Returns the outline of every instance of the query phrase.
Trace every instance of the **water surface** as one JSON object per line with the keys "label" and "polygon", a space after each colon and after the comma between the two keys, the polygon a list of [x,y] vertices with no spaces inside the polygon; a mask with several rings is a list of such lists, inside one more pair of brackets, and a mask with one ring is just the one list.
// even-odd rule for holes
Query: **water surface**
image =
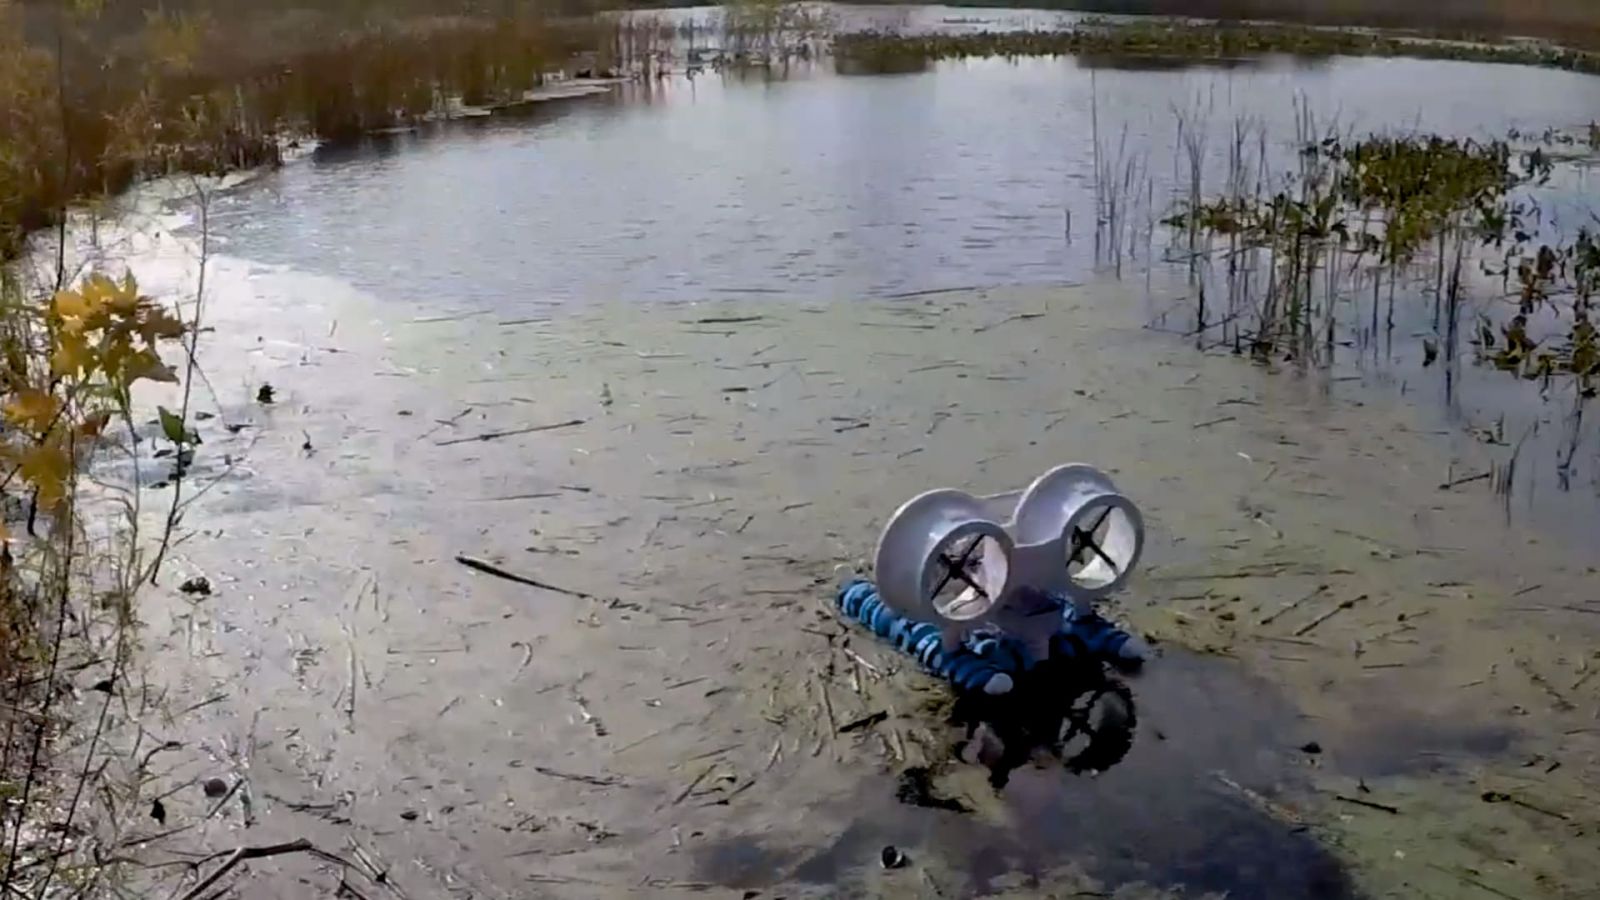
{"label": "water surface", "polygon": [[[1156,223],[1188,189],[1184,142],[1200,134],[1205,183],[1220,187],[1235,126],[1261,136],[1269,183],[1291,170],[1308,118],[1315,133],[1430,132],[1488,140],[1519,132],[1580,128],[1600,106],[1600,78],[1524,67],[1400,59],[1262,60],[1230,68],[1104,67],[1064,58],[944,62],[912,75],[846,77],[824,62],[751,72],[684,74],[623,86],[610,95],[537,105],[516,115],[464,122],[319,152],[225,199],[212,217],[228,252],[338,278],[375,295],[456,312],[479,310],[514,319],[598,301],[655,302],[754,296],[772,300],[890,298],[950,288],[1085,283],[1114,274],[1177,301],[1149,309],[1151,323],[1182,332],[1192,317],[1178,267],[1158,264],[1171,240]],[[1446,384],[1438,368],[1424,371],[1421,338],[1433,336],[1427,297],[1402,304],[1384,353],[1342,373],[1382,379],[1430,410],[1444,434],[1499,433],[1507,446],[1528,435],[1508,515],[1529,516],[1553,529],[1580,522],[1579,541],[1600,534],[1600,439],[1570,386],[1547,390],[1468,365]],[[1564,164],[1538,197],[1553,234],[1592,222],[1596,189],[1590,166]],[[1096,166],[1140,187],[1122,199],[1125,252],[1114,266],[1095,229]],[[876,9],[845,13],[865,23],[960,28],[951,9]],[[969,11],[991,27],[1032,27],[1032,12]],[[1462,319],[1472,323],[1477,309],[1502,317],[1504,306],[1488,285]]]}

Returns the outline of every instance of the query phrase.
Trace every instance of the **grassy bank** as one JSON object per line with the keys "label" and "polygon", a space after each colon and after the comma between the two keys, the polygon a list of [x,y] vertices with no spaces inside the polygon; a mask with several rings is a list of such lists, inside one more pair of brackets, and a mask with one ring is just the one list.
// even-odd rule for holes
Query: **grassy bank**
{"label": "grassy bank", "polygon": [[1221,25],[1209,23],[1153,22],[1120,23],[1093,21],[1074,28],[1051,31],[986,32],[962,34],[901,34],[863,31],[835,36],[834,52],[854,66],[901,70],[912,62],[966,57],[1075,55],[1135,58],[1236,59],[1272,54],[1284,54],[1307,57],[1356,56],[1409,57],[1529,65],[1600,74],[1600,54],[1543,44],[1454,42],[1358,31],[1275,24]]}

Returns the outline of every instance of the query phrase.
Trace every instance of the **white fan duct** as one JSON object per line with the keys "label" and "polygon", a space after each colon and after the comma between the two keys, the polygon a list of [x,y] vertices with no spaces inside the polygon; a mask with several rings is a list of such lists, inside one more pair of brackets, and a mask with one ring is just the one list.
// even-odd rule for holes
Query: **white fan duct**
{"label": "white fan duct", "polygon": [[1036,652],[1044,652],[1061,621],[1054,598],[1064,597],[1081,611],[1123,587],[1139,560],[1145,540],[1142,515],[1105,473],[1089,465],[1069,464],[1050,470],[1022,491],[981,497],[950,488],[926,492],[903,505],[888,521],[877,547],[875,571],[879,596],[898,615],[940,626],[947,648],[954,648],[973,630],[998,630],[1024,641]]}

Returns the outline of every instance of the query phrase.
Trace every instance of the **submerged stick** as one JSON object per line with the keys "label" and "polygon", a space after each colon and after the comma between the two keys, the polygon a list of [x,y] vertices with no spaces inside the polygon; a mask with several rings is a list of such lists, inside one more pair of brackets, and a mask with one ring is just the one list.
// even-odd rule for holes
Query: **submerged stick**
{"label": "submerged stick", "polygon": [[455,558],[457,562],[478,571],[511,581],[581,599],[594,599],[593,595],[556,586],[508,571],[485,561],[474,557],[458,554]]}
{"label": "submerged stick", "polygon": [[488,441],[508,437],[578,426],[586,423],[586,419],[573,419],[567,421],[500,432],[490,432],[468,437],[451,439],[444,441],[435,442],[435,446],[447,446],[478,441]]}

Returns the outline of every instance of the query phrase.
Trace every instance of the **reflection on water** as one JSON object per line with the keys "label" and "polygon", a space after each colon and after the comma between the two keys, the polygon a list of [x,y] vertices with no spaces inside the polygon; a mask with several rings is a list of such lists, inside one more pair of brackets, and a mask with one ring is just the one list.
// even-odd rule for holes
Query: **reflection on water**
{"label": "reflection on water", "polygon": [[1296,100],[1353,130],[1424,128],[1483,136],[1584,120],[1600,103],[1600,80],[1559,72],[1413,60],[1344,60],[1313,71],[1270,62],[1252,70],[1089,71],[1070,59],[956,61],[907,77],[840,78],[820,66],[794,66],[786,79],[767,72],[648,81],[600,98],[539,106],[516,118],[466,122],[431,133],[374,143],[372,151],[322,153],[310,165],[289,167],[235,198],[217,216],[224,237],[241,254],[337,275],[383,295],[504,310],[552,299],[699,299],[711,294],[757,290],[801,297],[882,295],[983,284],[1076,282],[1093,274],[1094,118],[1108,147],[1146,155],[1156,198],[1173,196],[1177,108],[1217,130],[1212,156],[1224,154],[1222,135],[1239,116],[1260,119],[1289,161]]}
{"label": "reflection on water", "polygon": [[[741,294],[785,298],[891,297],[967,286],[1081,283],[1098,276],[1095,233],[1096,132],[1108,164],[1133,166],[1149,180],[1144,198],[1132,198],[1129,229],[1163,247],[1157,225],[1187,178],[1177,130],[1205,130],[1203,169],[1209,184],[1220,184],[1233,125],[1244,120],[1264,127],[1270,164],[1281,172],[1294,164],[1296,104],[1347,132],[1420,129],[1483,138],[1585,124],[1600,105],[1600,79],[1554,71],[1442,61],[1343,58],[1312,67],[1267,58],[1239,68],[1100,65],[1066,58],[943,62],[898,75],[841,78],[827,63],[647,80],[595,98],[532,105],[508,116],[469,121],[320,152],[225,200],[212,219],[231,253],[340,277],[377,295],[456,309],[492,309],[511,319],[563,302],[694,300]],[[1507,410],[1508,442],[1527,432],[1530,458],[1554,458],[1563,425],[1532,387],[1470,368],[1453,379],[1448,408],[1461,423],[1492,426]],[[1548,464],[1522,465],[1515,509],[1535,506],[1552,521],[1593,515],[1593,502],[1570,499],[1599,489],[1593,435],[1580,428],[1563,483]],[[1419,341],[1427,322],[1401,311],[1394,352],[1377,369],[1410,396],[1444,389],[1437,369],[1422,371]],[[1588,220],[1589,170],[1570,167],[1542,200],[1551,220],[1568,227]],[[1124,277],[1145,279],[1154,294],[1182,285],[1137,248]],[[949,10],[868,9],[851,15],[908,17],[910,28],[945,20]],[[1026,20],[1026,11],[982,11],[955,16],[976,19]]]}
{"label": "reflection on water", "polygon": [[[907,806],[907,783],[919,784],[921,793],[938,794],[922,769],[910,768],[895,784],[881,778],[864,785],[853,823],[827,846],[801,853],[744,836],[710,844],[698,859],[702,876],[728,887],[754,889],[792,880],[842,887],[846,894],[876,865],[875,850],[888,844],[904,851],[915,864],[962,883],[968,896],[995,893],[1008,875],[1042,879],[1069,860],[1100,886],[1141,884],[1177,892],[1161,896],[1226,896],[1239,898],[1341,900],[1359,895],[1339,862],[1307,831],[1277,817],[1288,808],[1271,799],[1305,789],[1305,774],[1297,758],[1307,733],[1294,708],[1271,689],[1221,661],[1175,652],[1160,659],[1133,683],[1143,721],[1137,743],[1129,733],[1116,759],[1094,777],[1062,771],[1061,765],[1015,766],[1016,783],[1002,794],[1009,813],[1002,825],[973,812],[952,797],[936,796],[933,802]],[[1412,750],[1412,738],[1395,743]]]}

